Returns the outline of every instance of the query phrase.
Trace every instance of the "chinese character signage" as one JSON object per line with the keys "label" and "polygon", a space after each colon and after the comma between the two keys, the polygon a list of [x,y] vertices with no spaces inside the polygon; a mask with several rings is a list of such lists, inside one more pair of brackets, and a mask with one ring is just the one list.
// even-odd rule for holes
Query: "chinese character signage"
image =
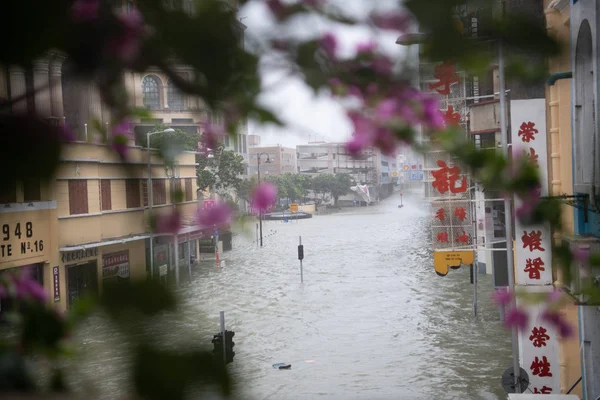
{"label": "chinese character signage", "polygon": [[432,243],[434,251],[441,250],[472,249],[474,241],[473,234],[473,224],[471,204],[470,200],[442,200],[440,201],[433,201],[430,203],[432,219],[431,225],[432,239]]}
{"label": "chinese character signage", "polygon": [[[517,304],[526,310],[530,317],[527,328],[519,331],[520,366],[529,374],[531,392],[538,394],[560,394],[560,370],[558,352],[558,338],[554,327],[541,318],[545,304]],[[552,283],[551,232],[548,224],[528,226],[523,225],[515,217],[515,270],[517,291],[528,293],[548,293],[554,289]],[[548,196],[548,166],[547,153],[545,99],[511,100],[510,110],[512,131],[511,136],[513,157],[527,157],[538,167],[541,184],[539,191],[541,196]],[[515,196],[515,210],[522,206],[522,200]],[[518,303],[523,301],[518,299]]]}
{"label": "chinese character signage", "polygon": [[[555,326],[540,318],[546,304],[524,304],[518,299],[517,304],[528,312],[530,319],[525,329],[519,331],[519,351],[520,365],[528,374],[530,383],[529,387],[533,393],[544,394],[560,394],[560,369],[558,351],[558,338]],[[528,293],[542,293],[552,291],[554,287],[549,286],[529,286]]]}
{"label": "chinese character signage", "polygon": [[[513,157],[518,156],[528,157],[538,166],[542,185],[540,191],[541,196],[548,196],[547,171],[546,126],[545,99],[534,99],[532,100],[516,100],[511,102],[511,114]],[[548,225],[532,226],[522,226],[517,219],[515,223],[515,253],[516,283],[520,285],[552,285],[551,255],[551,233]],[[521,206],[520,198],[515,198],[515,210]]]}

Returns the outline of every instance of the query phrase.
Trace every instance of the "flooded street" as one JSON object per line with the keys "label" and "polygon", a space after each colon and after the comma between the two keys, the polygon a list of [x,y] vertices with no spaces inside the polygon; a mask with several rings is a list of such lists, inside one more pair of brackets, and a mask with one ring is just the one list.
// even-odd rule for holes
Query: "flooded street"
{"label": "flooded street", "polygon": [[[338,213],[289,223],[270,221],[264,224],[264,248],[258,249],[252,238],[236,235],[233,251],[224,254],[225,266],[219,269],[207,261],[195,273],[195,280],[179,289],[183,304],[182,315],[166,322],[163,330],[157,331],[169,345],[204,344],[211,348],[210,340],[219,328],[219,311],[224,310],[227,329],[235,331],[235,360],[228,367],[242,391],[239,398],[249,399],[506,399],[500,380],[502,372],[510,366],[510,333],[502,328],[495,305],[490,304],[491,276],[479,275],[479,318],[473,319],[472,294],[468,268],[452,271],[445,277],[435,275],[429,242],[427,210],[420,196],[404,194],[404,208],[398,209],[399,197],[397,192],[393,197],[371,207],[345,209]],[[121,340],[106,323],[92,319],[78,334],[82,352],[77,379],[93,378],[102,382],[101,392],[115,396],[125,389],[122,368],[127,361],[120,350]],[[301,284],[297,247],[300,234],[304,245],[304,284]],[[280,362],[293,364],[291,370],[276,370],[271,365]]]}

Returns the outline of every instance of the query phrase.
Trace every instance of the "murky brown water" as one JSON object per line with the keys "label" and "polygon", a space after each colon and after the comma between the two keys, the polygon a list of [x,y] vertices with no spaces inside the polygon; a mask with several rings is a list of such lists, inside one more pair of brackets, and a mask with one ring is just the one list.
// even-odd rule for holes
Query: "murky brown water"
{"label": "murky brown water", "polygon": [[[236,236],[233,251],[224,254],[225,268],[218,269],[210,262],[195,271],[195,280],[180,290],[184,305],[182,315],[167,321],[157,334],[168,345],[207,344],[218,330],[219,310],[225,310],[227,328],[235,331],[235,360],[229,367],[243,391],[238,391],[239,397],[245,399],[506,399],[499,380],[502,372],[510,366],[510,333],[501,327],[497,310],[490,302],[491,276],[480,276],[480,316],[474,321],[472,307],[472,289],[467,268],[455,271],[443,278],[434,274],[427,230],[427,211],[420,197],[404,194],[404,208],[397,209],[398,198],[391,198],[373,207],[348,209],[339,213],[296,222],[265,222],[265,248],[259,249],[247,238]],[[87,380],[101,382],[96,388],[111,398],[127,389],[126,359],[122,350],[122,338],[102,319],[93,319],[79,333],[81,355],[77,365],[75,380],[81,388]],[[305,246],[304,281],[301,285],[296,249],[299,234]],[[275,370],[271,365],[278,362],[292,363],[292,370]]]}

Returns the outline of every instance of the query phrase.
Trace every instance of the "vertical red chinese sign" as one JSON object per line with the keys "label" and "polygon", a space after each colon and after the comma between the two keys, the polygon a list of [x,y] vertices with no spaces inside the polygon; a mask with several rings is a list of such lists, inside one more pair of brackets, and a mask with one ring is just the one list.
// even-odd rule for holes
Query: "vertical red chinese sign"
{"label": "vertical red chinese sign", "polygon": [[[560,374],[557,331],[541,318],[545,306],[527,304],[518,300],[519,305],[527,310],[530,316],[528,326],[519,332],[519,355],[521,367],[526,370],[529,376],[531,392],[541,394],[560,394]],[[515,280],[518,291],[532,293],[546,293],[553,290],[552,280],[551,233],[548,224],[534,225],[523,225],[516,217],[515,222]],[[513,100],[510,105],[513,157],[524,157],[540,170],[541,185],[539,192],[541,196],[548,196],[547,157],[545,99],[532,99],[528,100]],[[515,210],[522,206],[522,200],[515,196],[514,203]]]}

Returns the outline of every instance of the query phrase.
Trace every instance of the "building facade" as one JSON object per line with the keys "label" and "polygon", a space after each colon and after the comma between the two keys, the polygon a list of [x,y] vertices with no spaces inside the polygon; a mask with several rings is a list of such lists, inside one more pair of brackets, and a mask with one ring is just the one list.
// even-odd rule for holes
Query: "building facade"
{"label": "building facade", "polygon": [[[0,272],[32,264],[37,278],[46,290],[52,302],[61,309],[66,309],[82,294],[88,292],[102,292],[103,282],[136,279],[145,279],[151,275],[149,268],[149,215],[147,181],[147,150],[137,147],[130,147],[128,168],[124,167],[118,156],[110,147],[86,142],[77,142],[64,145],[59,167],[53,180],[35,188],[31,182],[17,186],[14,197],[1,199],[0,217],[4,233],[0,247]],[[152,181],[153,212],[158,215],[171,212],[175,208],[183,217],[185,222],[191,225],[197,206],[195,168],[195,153],[183,153],[178,157],[175,172],[168,170],[159,158],[152,156]],[[180,274],[187,274],[191,259],[197,258],[197,240],[202,236],[197,227],[183,227],[178,236],[165,234],[154,236],[155,275],[171,281],[174,277],[175,253],[174,245],[178,246]],[[175,190],[183,193],[182,201],[176,202]]]}
{"label": "building facade", "polygon": [[[260,171],[262,176],[270,175],[273,176],[279,176],[288,173],[297,173],[296,150],[295,148],[284,147],[280,145],[275,146],[253,147],[249,148],[249,164],[248,173],[249,177],[256,177],[258,170],[258,157],[261,153],[261,161]],[[267,158],[264,154],[268,155],[269,162],[267,163]]]}

